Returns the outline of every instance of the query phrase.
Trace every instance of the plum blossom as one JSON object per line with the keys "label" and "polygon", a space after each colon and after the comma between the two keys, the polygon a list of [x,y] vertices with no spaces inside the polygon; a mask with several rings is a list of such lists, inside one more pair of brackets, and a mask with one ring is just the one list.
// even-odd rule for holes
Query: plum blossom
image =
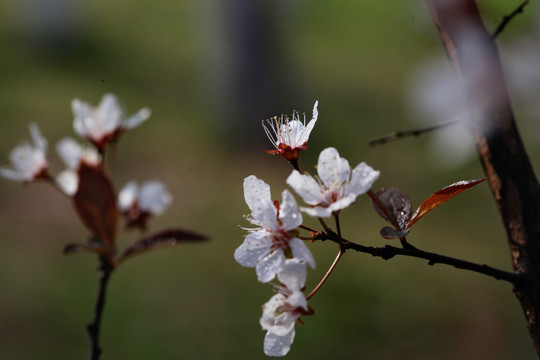
{"label": "plum blossom", "polygon": [[143,183],[139,186],[134,180],[129,182],[119,191],[118,200],[119,210],[125,214],[127,227],[137,226],[144,230],[148,219],[152,216],[157,216],[163,213],[172,202],[173,198],[172,194],[168,191],[166,186],[162,182],[155,180],[151,180]]}
{"label": "plum blossom", "polygon": [[267,150],[267,153],[274,154],[280,154],[292,163],[296,163],[300,150],[306,150],[308,141],[310,134],[314,127],[318,117],[318,100],[314,104],[312,120],[306,125],[305,113],[303,121],[301,121],[298,112],[293,112],[292,120],[283,115],[279,118],[276,116],[263,122],[263,127],[267,136],[277,150]]}
{"label": "plum blossom", "polygon": [[123,132],[129,130],[138,126],[149,117],[151,113],[147,107],[140,110],[135,114],[127,118],[124,117],[124,112],[120,106],[116,97],[114,94],[105,94],[102,98],[100,103],[96,108],[76,98],[72,102],[72,109],[74,116],[74,121],[73,126],[76,133],[80,136],[90,141],[101,151],[106,147],[107,143],[114,140]]}
{"label": "plum blossom", "polygon": [[282,284],[278,289],[278,294],[274,295],[268,302],[263,305],[263,314],[260,320],[260,324],[267,333],[264,340],[264,351],[267,356],[283,356],[287,354],[294,339],[295,333],[294,325],[301,315],[312,315],[313,311],[308,306],[306,298],[303,292],[306,278],[306,264],[297,259],[287,259],[283,269],[277,275],[278,279]]}
{"label": "plum blossom", "polygon": [[257,227],[253,229],[248,229],[249,232],[241,246],[237,248],[234,254],[235,259],[240,265],[248,267],[255,267],[257,275],[259,281],[265,283],[271,281],[284,268],[287,258],[294,257],[309,264],[314,269],[315,264],[312,254],[302,240],[298,238],[296,228],[302,224],[302,218],[294,198],[288,190],[283,191],[281,205],[271,200],[270,187],[263,181],[252,175],[244,179],[244,194],[245,200],[252,213],[247,219]]}
{"label": "plum blossom", "polygon": [[71,196],[75,194],[77,190],[79,181],[78,172],[81,162],[95,166],[99,166],[101,162],[101,158],[97,151],[93,148],[88,146],[84,147],[71,138],[67,137],[59,141],[56,146],[57,153],[67,167],[67,169],[59,173],[56,177],[56,183],[63,192],[69,196]]}
{"label": "plum blossom", "polygon": [[47,155],[47,149],[48,145],[47,141],[42,135],[37,125],[31,122],[29,129],[33,144],[26,142],[15,147],[11,152],[9,157],[13,168],[0,167],[0,176],[10,180],[22,182],[30,182],[40,178],[46,177],[46,170],[48,166]]}
{"label": "plum blossom", "polygon": [[319,178],[317,180],[308,174],[301,174],[295,169],[287,179],[287,184],[293,188],[303,199],[306,203],[312,205],[312,208],[301,208],[301,210],[314,217],[329,217],[355,202],[358,196],[368,191],[379,176],[379,171],[376,171],[364,162],[355,167],[352,171],[347,160],[340,157],[338,151],[334,148],[330,147],[322,151],[319,157],[317,169]]}

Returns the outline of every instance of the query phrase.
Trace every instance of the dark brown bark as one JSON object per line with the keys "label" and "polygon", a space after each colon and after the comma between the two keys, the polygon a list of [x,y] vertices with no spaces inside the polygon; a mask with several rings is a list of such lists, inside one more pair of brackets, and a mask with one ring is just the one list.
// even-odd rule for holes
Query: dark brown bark
{"label": "dark brown bark", "polygon": [[505,227],[512,257],[513,267],[520,279],[515,288],[515,293],[523,308],[529,331],[539,359],[540,357],[540,188],[517,130],[496,45],[493,38],[486,30],[481,20],[477,6],[473,0],[427,0],[433,19],[449,58],[457,74],[461,78],[471,113],[470,127],[474,134],[479,155]]}

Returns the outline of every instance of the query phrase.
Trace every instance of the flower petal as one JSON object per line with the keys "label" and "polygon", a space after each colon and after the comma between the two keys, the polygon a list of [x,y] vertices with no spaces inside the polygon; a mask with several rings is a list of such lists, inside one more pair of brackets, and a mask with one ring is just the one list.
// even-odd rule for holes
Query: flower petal
{"label": "flower petal", "polygon": [[362,162],[357,166],[353,169],[350,182],[347,186],[346,191],[347,194],[353,194],[357,196],[366,193],[372,186],[374,182],[379,178],[380,172],[375,170],[364,162]]}
{"label": "flower petal", "polygon": [[256,267],[256,271],[258,279],[261,283],[266,283],[270,281],[275,278],[276,274],[282,270],[285,264],[285,257],[281,249],[275,249],[262,258],[260,260]]}
{"label": "flower petal", "polygon": [[292,195],[288,190],[284,190],[282,194],[282,202],[280,207],[279,216],[280,221],[281,219],[283,229],[289,231],[296,228],[302,224],[302,216],[298,210],[296,201]]}
{"label": "flower petal", "polygon": [[310,175],[306,174],[302,175],[296,170],[294,170],[287,179],[287,184],[293,188],[297,194],[301,196],[304,201],[305,202],[311,205],[315,205],[320,203],[324,201],[324,198],[320,186],[314,178]]}
{"label": "flower petal", "polygon": [[29,126],[30,133],[34,144],[37,151],[41,152],[44,156],[46,153],[48,144],[46,138],[43,137],[37,124],[33,123],[32,122]]}
{"label": "flower petal", "polygon": [[260,198],[271,200],[270,186],[262,180],[258,179],[255,175],[250,175],[244,179],[243,188],[244,186],[244,197],[247,204],[251,211],[253,212],[253,199]]}
{"label": "flower petal", "polygon": [[150,109],[146,108],[143,108],[133,115],[123,121],[121,127],[125,130],[129,130],[134,128],[138,126],[143,122],[150,117],[151,113]]}
{"label": "flower petal", "polygon": [[79,182],[79,178],[76,172],[68,169],[61,172],[56,176],[55,181],[58,186],[63,192],[69,196],[73,196],[76,192],[78,188]]}
{"label": "flower petal", "polygon": [[83,149],[76,141],[71,138],[67,137],[57,142],[56,149],[58,154],[67,167],[74,170],[78,168],[81,157],[82,157]]}
{"label": "flower petal", "polygon": [[308,141],[310,134],[314,127],[318,117],[318,108],[317,110],[318,105],[318,101],[316,101],[313,108],[313,114],[312,119],[306,126],[299,141],[299,145],[302,145]]}
{"label": "flower petal", "polygon": [[137,199],[139,190],[137,183],[134,181],[130,181],[126,183],[120,191],[118,197],[118,203],[120,211],[125,211],[129,209],[133,205]]}
{"label": "flower petal", "polygon": [[[287,259],[284,265],[282,270],[277,274],[278,280],[282,283],[289,289],[293,291],[297,290],[298,291],[303,288],[305,283],[307,274],[306,267],[306,263],[297,258],[292,259]],[[295,240],[302,241],[297,239]]]}
{"label": "flower petal", "polygon": [[306,213],[310,216],[315,217],[327,218],[331,216],[333,211],[329,208],[321,206],[317,206],[312,208],[301,207],[300,210]]}
{"label": "flower petal", "polygon": [[166,186],[162,182],[154,180],[145,182],[141,185],[139,193],[139,207],[141,210],[149,212],[153,215],[158,215],[162,214],[165,210],[173,201],[173,197],[171,193],[167,190]]}
{"label": "flower petal", "polygon": [[264,352],[267,356],[278,357],[285,356],[289,351],[292,344],[294,340],[295,335],[295,331],[294,326],[291,330],[284,335],[277,335],[271,332],[267,332],[264,341]]}
{"label": "flower petal", "polygon": [[350,167],[348,161],[345,159],[340,157],[338,151],[334,148],[330,147],[323,150],[319,157],[317,169],[319,177],[326,186],[330,188],[335,188],[348,180],[350,173]]}
{"label": "flower petal", "polygon": [[102,136],[108,134],[113,133],[120,126],[120,122],[122,117],[122,110],[119,105],[117,98],[114,94],[108,93],[103,96],[97,109],[95,116],[96,123],[100,123],[98,127],[100,131],[96,135]]}
{"label": "flower petal", "polygon": [[263,257],[270,252],[272,244],[272,235],[268,232],[264,230],[249,233],[246,237],[242,245],[241,245],[235,250],[234,257],[239,264],[246,267],[256,267],[259,262],[259,259]]}
{"label": "flower petal", "polygon": [[308,247],[306,246],[305,242],[298,238],[294,238],[289,241],[289,246],[293,254],[294,258],[301,260],[308,264],[314,269],[315,267],[315,262],[313,256],[310,251]]}
{"label": "flower petal", "polygon": [[333,213],[341,210],[344,209],[355,202],[357,196],[353,194],[350,194],[330,204],[327,209]]}

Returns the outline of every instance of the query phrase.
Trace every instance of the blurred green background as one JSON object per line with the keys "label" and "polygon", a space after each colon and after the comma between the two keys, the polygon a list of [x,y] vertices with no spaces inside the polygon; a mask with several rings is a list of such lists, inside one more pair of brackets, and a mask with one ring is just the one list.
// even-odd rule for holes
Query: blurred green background
{"label": "blurred green background", "polygon": [[[96,105],[104,93],[113,91],[132,114],[145,105],[154,111],[148,121],[122,138],[118,147],[115,183],[119,187],[129,180],[162,179],[176,197],[171,209],[151,224],[151,231],[173,226],[196,230],[211,236],[212,241],[153,252],[128,261],[114,273],[109,289],[102,330],[103,359],[263,359],[263,333],[258,322],[262,305],[273,295],[268,286],[257,283],[254,270],[241,267],[232,258],[245,233],[238,225],[247,226],[241,180],[252,173],[270,183],[276,199],[284,188],[291,167],[281,158],[263,153],[271,146],[260,126],[260,120],[296,109],[310,117],[314,101],[319,100],[319,120],[310,140],[310,149],[301,155],[301,167],[313,170],[320,150],[333,145],[353,165],[365,160],[382,174],[375,187],[392,185],[408,192],[415,206],[434,191],[457,180],[484,177],[474,154],[458,164],[444,165],[454,156],[450,150],[434,157],[432,134],[369,149],[368,140],[394,131],[419,126],[408,99],[414,95],[414,77],[429,58],[445,56],[424,2],[195,0],[175,1],[4,0],[0,5],[0,153],[7,156],[11,148],[28,136],[27,123],[36,121],[49,141],[52,172],[62,170],[53,147],[58,139],[73,135],[70,103],[74,96]],[[297,336],[288,357],[292,359],[362,358],[369,359],[534,359],[523,315],[509,285],[480,275],[404,257],[386,261],[350,251],[323,288],[310,302],[316,313],[296,327]],[[86,359],[88,342],[85,326],[92,318],[97,283],[96,260],[92,254],[60,255],[65,243],[85,240],[88,234],[65,198],[43,183],[26,186],[1,180],[0,189],[0,359]],[[422,249],[511,270],[510,256],[498,214],[487,184],[483,184],[459,196],[422,220],[408,239]],[[367,198],[362,198],[342,216],[344,235],[363,244],[384,245],[377,232],[385,223],[373,212]],[[537,33],[536,9],[530,4],[499,38],[502,51]],[[534,167],[539,163],[538,125],[525,100],[516,99],[516,114]],[[333,243],[312,243],[317,269],[308,272],[308,291],[322,278],[338,250]],[[492,29],[521,2],[482,0],[480,4],[487,28]],[[137,232],[122,233],[118,247],[122,248],[138,237]],[[419,122],[434,123],[442,119],[427,118]],[[473,148],[469,139],[462,146]],[[312,218],[304,221],[317,227]]]}

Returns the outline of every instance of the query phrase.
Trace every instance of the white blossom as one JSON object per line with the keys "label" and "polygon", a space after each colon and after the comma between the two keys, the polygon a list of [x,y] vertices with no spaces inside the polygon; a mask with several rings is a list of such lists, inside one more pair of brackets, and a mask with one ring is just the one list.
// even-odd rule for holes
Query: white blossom
{"label": "white blossom", "polygon": [[276,150],[269,150],[266,152],[273,154],[280,154],[293,163],[297,160],[299,151],[307,149],[307,145],[310,134],[314,127],[318,117],[318,100],[314,104],[312,120],[306,124],[305,114],[302,122],[298,112],[293,112],[292,121],[288,117],[283,115],[279,118],[276,116],[263,122],[263,127],[266,134]]}
{"label": "white blossom", "polygon": [[168,191],[166,186],[161,181],[153,180],[142,183],[140,187],[134,180],[129,182],[120,190],[118,197],[119,210],[126,212],[134,209],[135,208],[140,212],[155,216],[162,214],[172,202],[173,198],[172,194]]}
{"label": "white blossom", "polygon": [[309,315],[312,313],[307,304],[307,301],[303,292],[306,276],[306,264],[298,259],[287,259],[282,270],[277,275],[278,279],[282,284],[278,289],[278,294],[274,295],[268,302],[263,305],[263,314],[260,320],[260,324],[267,333],[264,340],[264,351],[267,356],[283,356],[287,354],[294,339],[295,333],[294,325],[301,315]]}
{"label": "white blossom", "polygon": [[72,109],[74,116],[74,122],[73,124],[75,132],[80,136],[87,139],[96,145],[99,149],[103,149],[108,142],[116,138],[122,132],[133,128],[139,125],[149,117],[151,113],[147,107],[140,110],[135,114],[127,118],[125,117],[124,112],[120,106],[116,97],[114,94],[105,94],[102,98],[100,103],[96,108],[76,98],[72,102]]}
{"label": "white blossom", "polygon": [[301,208],[301,210],[314,217],[329,217],[333,214],[347,207],[356,201],[356,197],[368,191],[379,176],[379,171],[376,171],[364,162],[355,167],[352,171],[347,160],[340,157],[338,151],[334,148],[327,148],[320,153],[317,169],[318,173],[318,179],[313,178],[310,174],[301,174],[295,169],[287,179],[287,184],[293,188],[303,199],[306,203],[312,205],[312,208]]}
{"label": "white blossom", "polygon": [[79,180],[77,171],[78,172],[81,162],[92,165],[97,166],[101,163],[101,158],[95,149],[89,146],[83,147],[72,138],[66,137],[59,141],[56,146],[57,153],[66,166],[66,169],[59,173],[55,179],[58,186],[63,192],[70,196],[74,195],[77,191]]}
{"label": "white blossom", "polygon": [[15,147],[11,152],[9,157],[13,168],[1,167],[0,170],[0,176],[13,181],[30,182],[42,176],[45,176],[45,171],[48,166],[47,155],[47,149],[48,145],[47,141],[42,135],[37,125],[32,122],[29,126],[30,133],[33,144],[26,142]]}
{"label": "white blossom", "polygon": [[271,200],[270,187],[263,181],[252,175],[244,179],[244,194],[245,200],[252,213],[248,220],[257,227],[250,230],[241,246],[237,248],[234,254],[235,259],[240,265],[248,267],[255,267],[258,280],[264,283],[271,281],[277,273],[281,271],[285,265],[287,257],[284,251],[290,250],[292,256],[309,264],[314,268],[315,264],[312,254],[302,240],[298,238],[295,229],[302,224],[302,217],[297,207],[296,201],[290,192],[286,190],[282,193],[282,201],[281,206]]}

